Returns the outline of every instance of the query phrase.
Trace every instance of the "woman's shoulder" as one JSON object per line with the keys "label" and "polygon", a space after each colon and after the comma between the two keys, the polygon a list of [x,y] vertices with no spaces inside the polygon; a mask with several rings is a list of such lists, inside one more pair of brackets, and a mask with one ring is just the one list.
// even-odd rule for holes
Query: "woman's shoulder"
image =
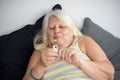
{"label": "woman's shoulder", "polygon": [[88,42],[94,40],[89,36],[81,36],[78,40],[79,43],[83,43],[84,44]]}
{"label": "woman's shoulder", "polygon": [[40,51],[36,50],[34,50],[32,54],[32,56],[37,56],[35,57],[40,56]]}
{"label": "woman's shoulder", "polygon": [[78,40],[78,44],[80,49],[85,53],[86,53],[85,46],[88,45],[89,45],[89,43],[93,42],[93,39],[89,36],[81,36]]}

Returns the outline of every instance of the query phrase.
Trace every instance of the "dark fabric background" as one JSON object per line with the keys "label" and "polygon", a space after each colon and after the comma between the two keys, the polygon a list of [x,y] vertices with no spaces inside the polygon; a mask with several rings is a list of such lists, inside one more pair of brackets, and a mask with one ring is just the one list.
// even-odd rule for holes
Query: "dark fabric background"
{"label": "dark fabric background", "polygon": [[36,34],[42,27],[42,23],[44,16],[42,16],[35,24],[31,25],[27,25],[23,27],[23,28],[6,35],[0,36],[0,80],[22,80],[23,77],[25,73],[30,57],[34,49],[33,46],[33,40]]}

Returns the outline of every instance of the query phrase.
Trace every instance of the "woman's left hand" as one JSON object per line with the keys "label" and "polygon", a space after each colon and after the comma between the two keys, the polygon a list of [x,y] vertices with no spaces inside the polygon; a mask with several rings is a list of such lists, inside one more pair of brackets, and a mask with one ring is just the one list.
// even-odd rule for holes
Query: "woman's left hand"
{"label": "woman's left hand", "polygon": [[78,66],[80,58],[81,58],[80,55],[79,55],[77,50],[72,48],[63,48],[58,51],[59,56],[62,60],[73,64],[77,66]]}

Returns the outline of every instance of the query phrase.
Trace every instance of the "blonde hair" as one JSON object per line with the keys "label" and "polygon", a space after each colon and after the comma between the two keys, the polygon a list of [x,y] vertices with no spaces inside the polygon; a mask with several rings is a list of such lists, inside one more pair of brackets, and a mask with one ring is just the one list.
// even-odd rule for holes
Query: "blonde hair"
{"label": "blonde hair", "polygon": [[82,36],[81,32],[79,30],[75,25],[69,16],[68,16],[61,10],[57,10],[53,11],[49,12],[51,13],[46,14],[46,16],[44,18],[42,26],[42,30],[37,34],[34,40],[34,47],[36,50],[40,50],[44,48],[48,47],[48,38],[47,31],[49,19],[50,16],[54,16],[64,23],[66,26],[67,27],[72,31],[75,39],[75,41],[81,36]]}

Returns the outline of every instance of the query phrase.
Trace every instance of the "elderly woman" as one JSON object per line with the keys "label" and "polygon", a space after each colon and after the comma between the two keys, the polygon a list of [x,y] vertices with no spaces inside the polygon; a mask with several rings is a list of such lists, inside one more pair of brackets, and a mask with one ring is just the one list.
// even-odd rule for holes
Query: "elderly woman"
{"label": "elderly woman", "polygon": [[80,32],[69,17],[61,10],[56,10],[47,14],[44,19],[42,29],[42,34],[41,36],[41,32],[36,35],[34,42],[35,51],[34,51],[32,56],[31,57],[26,73],[24,77],[24,80],[93,80],[113,80],[114,76],[114,70],[113,66],[110,62],[106,56],[104,52],[96,42],[91,38],[87,36],[82,35]]}

